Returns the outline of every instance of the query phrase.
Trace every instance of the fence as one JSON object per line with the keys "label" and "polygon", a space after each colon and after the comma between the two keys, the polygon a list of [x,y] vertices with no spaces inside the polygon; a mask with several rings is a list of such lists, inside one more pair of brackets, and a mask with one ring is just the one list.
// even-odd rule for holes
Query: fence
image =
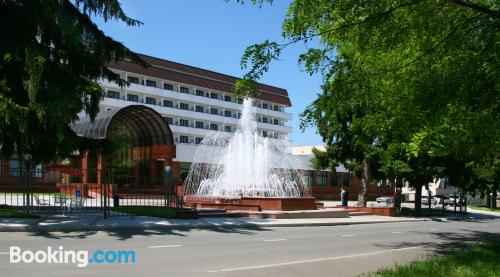
{"label": "fence", "polygon": [[175,212],[184,206],[182,198],[175,193],[175,185],[166,178],[120,174],[112,168],[100,171],[92,169],[84,172],[80,170],[78,174],[44,170],[26,170],[7,176],[3,176],[0,185],[0,204],[28,214],[67,214],[90,213],[102,213],[105,218],[109,216],[140,215],[167,217],[175,216]]}

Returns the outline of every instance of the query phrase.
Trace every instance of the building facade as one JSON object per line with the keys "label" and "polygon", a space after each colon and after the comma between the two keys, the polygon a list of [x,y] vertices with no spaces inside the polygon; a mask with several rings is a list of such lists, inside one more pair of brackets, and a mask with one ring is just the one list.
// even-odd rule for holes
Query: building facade
{"label": "building facade", "polygon": [[[348,198],[351,200],[357,200],[359,190],[361,186],[361,180],[350,172],[341,164],[335,168],[335,172],[328,170],[315,170],[312,166],[310,162],[313,156],[313,148],[323,151],[325,150],[324,145],[318,145],[314,146],[307,146],[293,147],[291,150],[291,156],[295,161],[297,168],[300,168],[307,184],[311,187],[311,195],[319,199],[334,200],[340,200],[340,194],[343,187],[348,191]],[[369,185],[367,189],[367,196],[369,201],[373,201],[380,196],[390,194],[394,192],[394,187],[387,185],[378,184],[376,185]]]}
{"label": "building facade", "polygon": [[[193,159],[197,146],[207,134],[218,132],[235,132],[242,108],[242,100],[238,100],[232,92],[234,84],[238,78],[215,72],[148,56],[141,55],[142,59],[149,63],[150,67],[144,68],[126,61],[110,64],[109,68],[123,79],[130,81],[130,86],[121,88],[115,84],[104,80],[99,82],[106,94],[100,105],[101,110],[107,111],[140,103],[153,109],[162,115],[172,130],[177,150],[177,155],[174,161],[179,162],[182,171],[186,171]],[[262,136],[278,140],[286,140],[287,135],[291,133],[293,129],[286,124],[293,116],[284,110],[291,105],[287,90],[263,84],[258,84],[259,93],[255,100],[258,133]]]}

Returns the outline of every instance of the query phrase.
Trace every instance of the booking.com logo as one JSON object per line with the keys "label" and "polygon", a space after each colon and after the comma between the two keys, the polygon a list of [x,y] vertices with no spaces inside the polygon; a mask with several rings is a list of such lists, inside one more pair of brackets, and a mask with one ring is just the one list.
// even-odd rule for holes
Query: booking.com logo
{"label": "booking.com logo", "polygon": [[21,250],[21,248],[17,246],[10,246],[10,263],[28,263],[51,264],[75,264],[81,268],[86,267],[90,264],[102,264],[106,263],[111,264],[121,264],[136,263],[136,252],[133,250],[95,250],[89,256],[89,251],[83,250],[65,250],[62,245],[57,248],[47,247],[47,250],[39,250],[35,251],[29,250]]}

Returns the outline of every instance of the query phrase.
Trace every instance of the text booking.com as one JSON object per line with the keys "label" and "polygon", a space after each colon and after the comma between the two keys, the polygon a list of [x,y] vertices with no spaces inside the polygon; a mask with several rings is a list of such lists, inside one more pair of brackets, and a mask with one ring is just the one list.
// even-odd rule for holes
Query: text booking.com
{"label": "text booking.com", "polygon": [[11,246],[9,251],[10,263],[27,263],[50,264],[74,264],[81,268],[86,267],[90,264],[134,264],[136,261],[136,254],[135,250],[97,250],[90,252],[86,250],[67,250],[62,246],[54,248],[49,246],[46,250],[24,250],[17,246]]}

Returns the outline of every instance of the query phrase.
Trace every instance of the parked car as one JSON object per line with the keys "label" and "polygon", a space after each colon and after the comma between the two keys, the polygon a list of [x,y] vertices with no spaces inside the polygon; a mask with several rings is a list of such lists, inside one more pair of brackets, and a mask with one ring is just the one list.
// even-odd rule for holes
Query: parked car
{"label": "parked car", "polygon": [[394,203],[394,196],[393,196],[385,195],[387,196],[383,196],[376,198],[376,202],[378,203],[382,203],[389,204]]}
{"label": "parked car", "polygon": [[[427,196],[422,196],[421,200],[421,204],[426,205],[430,204],[429,203],[428,200],[429,202],[429,197]],[[431,204],[436,206],[437,202],[436,198],[432,197],[431,198]]]}
{"label": "parked car", "polygon": [[448,198],[444,200],[445,205],[459,205],[464,203],[465,199],[463,198],[458,194],[448,194],[447,197]]}

